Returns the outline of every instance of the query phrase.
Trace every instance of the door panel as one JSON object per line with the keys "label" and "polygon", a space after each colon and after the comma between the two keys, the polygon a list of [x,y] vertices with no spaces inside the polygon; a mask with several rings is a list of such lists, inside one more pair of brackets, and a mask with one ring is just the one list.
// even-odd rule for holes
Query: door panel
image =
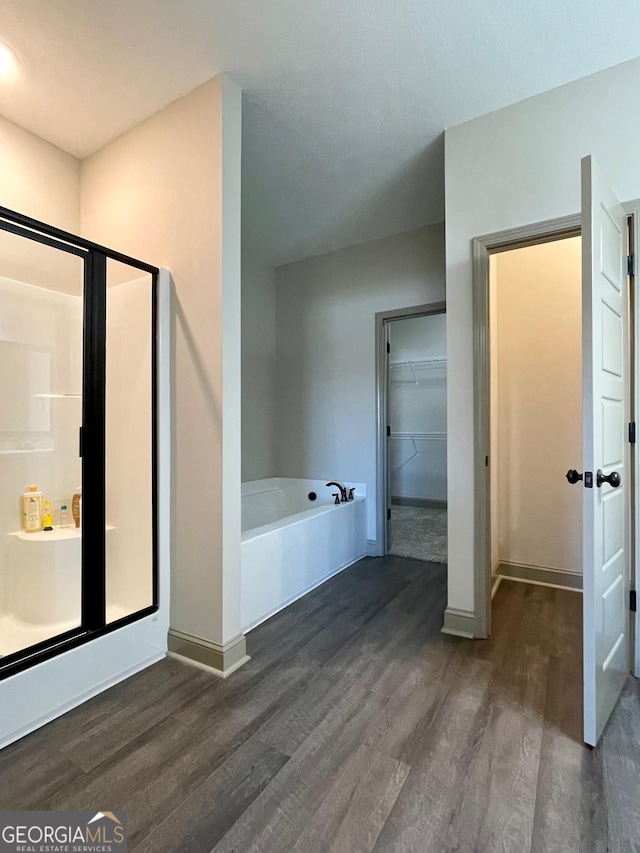
{"label": "door panel", "polygon": [[[2,664],[34,647],[81,627],[82,578],[81,553],[82,537],[71,516],[72,498],[82,479],[82,462],[78,453],[79,428],[82,422],[83,346],[83,258],[47,245],[35,243],[31,238],[0,229],[0,485],[0,657]],[[37,486],[37,497],[32,498],[34,513],[24,517],[23,497],[28,484]]]}
{"label": "door panel", "polygon": [[[614,707],[629,671],[627,593],[629,574],[629,521],[628,517],[630,474],[628,444],[625,439],[626,425],[629,419],[628,324],[628,297],[626,215],[591,156],[582,160],[583,319],[583,470],[593,472],[592,488],[583,488],[584,542],[583,654],[584,658],[584,741],[595,746]],[[617,488],[605,482],[597,485],[597,473],[600,469],[605,476],[615,472],[620,475],[621,483]]]}

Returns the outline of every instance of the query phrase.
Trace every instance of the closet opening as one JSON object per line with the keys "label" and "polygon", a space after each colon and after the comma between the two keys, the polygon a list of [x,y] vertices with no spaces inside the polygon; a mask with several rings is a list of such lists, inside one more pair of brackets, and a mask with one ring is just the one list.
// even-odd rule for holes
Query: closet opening
{"label": "closet opening", "polygon": [[444,303],[378,314],[377,325],[379,355],[378,370],[378,555],[386,554],[439,564],[447,563],[447,532],[446,319]]}

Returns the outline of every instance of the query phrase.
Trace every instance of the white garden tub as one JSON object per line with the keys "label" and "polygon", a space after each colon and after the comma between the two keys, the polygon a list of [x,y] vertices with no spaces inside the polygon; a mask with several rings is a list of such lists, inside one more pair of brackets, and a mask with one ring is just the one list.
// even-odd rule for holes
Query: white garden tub
{"label": "white garden tub", "polygon": [[[241,606],[243,630],[248,631],[329,578],[365,556],[367,551],[366,510],[365,502],[366,488],[363,484],[344,483],[345,487],[355,489],[354,500],[336,506],[331,493],[339,491],[334,487],[326,487],[327,480],[309,480],[282,478],[272,478],[242,484]],[[316,493],[316,500],[309,499],[310,493]]]}

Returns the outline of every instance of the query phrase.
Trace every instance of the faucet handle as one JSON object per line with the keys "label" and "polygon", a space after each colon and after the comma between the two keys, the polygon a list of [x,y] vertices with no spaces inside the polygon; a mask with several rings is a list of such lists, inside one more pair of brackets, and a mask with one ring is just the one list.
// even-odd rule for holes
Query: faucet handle
{"label": "faucet handle", "polygon": [[355,487],[352,487],[349,489],[348,500],[352,500],[354,499],[354,495]]}
{"label": "faucet handle", "polygon": [[338,505],[341,503],[339,493],[332,493],[332,495],[335,499],[334,503],[337,505]]}

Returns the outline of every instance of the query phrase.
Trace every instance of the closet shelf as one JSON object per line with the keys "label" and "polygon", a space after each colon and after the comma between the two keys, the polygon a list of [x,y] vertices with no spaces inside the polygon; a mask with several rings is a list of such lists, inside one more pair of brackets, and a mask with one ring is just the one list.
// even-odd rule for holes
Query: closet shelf
{"label": "closet shelf", "polygon": [[403,432],[391,432],[390,437],[398,439],[414,440],[446,440],[447,436],[446,432],[419,432],[415,433]]}
{"label": "closet shelf", "polygon": [[400,361],[390,361],[389,363],[390,367],[394,369],[416,367],[430,369],[446,368],[447,364],[447,359],[443,357],[434,357],[434,358]]}
{"label": "closet shelf", "polygon": [[408,384],[417,385],[430,382],[442,382],[446,380],[446,358],[432,358],[412,361],[389,362],[390,372],[389,378],[391,385],[404,385]]}

